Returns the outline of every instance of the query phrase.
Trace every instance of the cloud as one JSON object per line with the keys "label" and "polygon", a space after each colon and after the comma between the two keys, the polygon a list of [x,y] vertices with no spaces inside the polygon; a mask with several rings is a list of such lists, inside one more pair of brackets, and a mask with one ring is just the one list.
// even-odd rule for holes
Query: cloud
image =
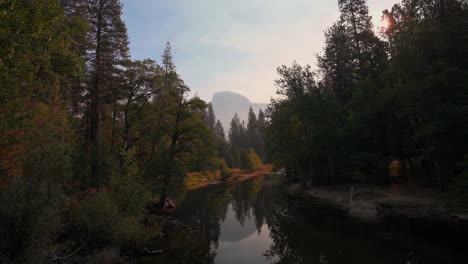
{"label": "cloud", "polygon": [[[153,20],[154,27],[138,28],[139,38],[136,43],[132,37],[132,49],[138,48],[140,53],[144,51],[151,53],[155,46],[162,47],[165,41],[160,38],[165,37],[172,42],[178,68],[187,84],[204,99],[210,101],[214,92],[228,90],[243,94],[255,102],[267,102],[275,93],[274,81],[277,77],[276,68],[283,64],[290,65],[294,60],[301,64],[315,64],[316,54],[322,51],[324,40],[323,31],[338,18],[338,10],[336,1],[324,0],[317,1],[305,0],[203,0],[191,1],[187,0],[159,1],[139,0],[141,1],[127,0],[131,8],[143,7],[140,17],[148,17],[152,9],[161,9]],[[369,4],[373,15],[377,17],[384,8],[390,8],[395,0],[369,0]],[[129,19],[141,19],[136,16]],[[133,31],[129,29],[131,37]]]}
{"label": "cloud", "polygon": [[[323,29],[335,19],[336,15],[334,11],[336,5],[328,1],[318,4],[308,0],[285,1],[273,0],[246,1],[232,0],[222,1],[202,0],[186,5],[178,2],[188,22],[192,25],[175,40],[175,49],[187,51],[193,55],[193,60],[182,63],[180,68],[185,77],[194,74],[194,68],[197,76],[206,76],[206,78],[188,78],[195,81],[192,84],[192,90],[197,91],[202,98],[209,100],[213,92],[227,90],[238,92],[257,102],[268,102],[270,98],[275,93],[274,81],[276,77],[276,67],[282,64],[289,64],[296,60],[301,63],[314,63],[315,55],[321,48],[323,40]],[[317,13],[313,17],[310,13]],[[206,72],[210,73],[207,77]]]}

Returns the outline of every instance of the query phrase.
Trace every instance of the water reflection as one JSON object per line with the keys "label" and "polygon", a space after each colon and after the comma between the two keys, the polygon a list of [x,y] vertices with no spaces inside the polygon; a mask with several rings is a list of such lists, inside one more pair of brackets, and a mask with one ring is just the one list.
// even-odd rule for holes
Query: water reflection
{"label": "water reflection", "polygon": [[418,244],[417,248],[400,245],[399,242],[382,242],[365,236],[337,212],[331,210],[327,207],[288,201],[281,194],[280,189],[282,178],[277,176],[264,176],[256,178],[251,181],[230,185],[215,186],[191,192],[178,208],[174,217],[190,227],[191,232],[179,232],[175,231],[167,233],[168,241],[158,247],[164,247],[166,253],[159,257],[143,259],[142,263],[217,263],[221,264],[234,263],[314,264],[355,263],[369,264],[380,263],[459,263],[452,252],[440,247],[429,247],[423,244]]}
{"label": "water reflection", "polygon": [[[273,212],[275,206],[280,200],[278,188],[282,178],[267,176],[261,176],[246,182],[229,185],[215,186],[191,192],[179,206],[173,217],[189,226],[191,231],[189,235],[178,232],[168,232],[169,244],[165,246],[166,256],[147,258],[141,262],[146,263],[269,263],[268,259],[264,254],[270,247],[273,241],[271,237],[267,218]],[[204,255],[203,260],[190,258],[185,256],[197,251],[197,255]],[[184,248],[184,256],[181,256],[180,248]],[[183,243],[183,245],[175,245],[175,243]],[[189,243],[194,240],[199,243]],[[179,236],[185,236],[182,240]]]}

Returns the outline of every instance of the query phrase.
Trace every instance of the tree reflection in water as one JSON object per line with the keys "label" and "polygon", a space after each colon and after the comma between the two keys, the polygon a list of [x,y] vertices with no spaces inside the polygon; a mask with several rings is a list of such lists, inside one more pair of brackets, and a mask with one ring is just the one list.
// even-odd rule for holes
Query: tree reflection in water
{"label": "tree reflection in water", "polygon": [[164,245],[166,253],[145,263],[260,263],[293,264],[306,263],[310,264],[341,263],[381,264],[400,263],[458,263],[445,261],[444,256],[454,255],[441,248],[427,247],[418,243],[416,249],[400,245],[396,242],[378,242],[363,234],[346,217],[326,206],[289,200],[282,196],[280,189],[282,178],[277,176],[264,176],[237,184],[213,186],[191,192],[179,206],[175,213],[175,218],[190,227],[190,232],[176,230],[168,233],[169,242]]}
{"label": "tree reflection in water", "polygon": [[[263,224],[268,222],[268,212],[274,212],[275,203],[279,202],[281,198],[278,194],[278,190],[279,186],[278,181],[283,180],[270,176],[260,176],[249,181],[236,184],[211,186],[207,188],[193,191],[186,198],[179,206],[175,213],[174,217],[186,225],[190,227],[192,236],[207,243],[211,246],[196,249],[203,250],[206,256],[216,255],[220,242],[231,245],[247,238],[253,234],[259,235],[262,231]],[[258,255],[263,260],[267,260],[260,251]],[[271,240],[267,234],[268,241],[265,246],[268,247]],[[184,262],[179,259],[171,263],[179,263]],[[264,230],[268,233],[268,229],[265,225]],[[203,263],[213,263],[214,257],[212,261]],[[221,228],[223,231],[221,235]]]}

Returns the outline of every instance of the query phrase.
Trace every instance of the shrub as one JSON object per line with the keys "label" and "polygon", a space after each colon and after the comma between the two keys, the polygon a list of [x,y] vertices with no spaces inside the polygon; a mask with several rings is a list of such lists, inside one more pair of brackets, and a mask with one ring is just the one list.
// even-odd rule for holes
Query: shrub
{"label": "shrub", "polygon": [[219,159],[219,166],[220,174],[221,178],[226,178],[232,175],[231,171],[229,169],[224,159]]}
{"label": "shrub", "polygon": [[133,159],[133,151],[131,150],[122,154],[124,161],[121,173],[114,175],[109,191],[96,193],[94,196],[82,201],[75,213],[75,220],[80,232],[86,234],[88,241],[99,245],[111,244],[117,246],[123,246],[147,239],[148,231],[146,227],[143,223],[145,217],[144,212],[145,206],[151,196],[149,189],[140,175],[140,172]]}
{"label": "shrub", "polygon": [[65,113],[54,107],[37,105],[36,114],[30,125],[30,130],[23,139],[25,143],[23,152],[19,153],[18,160],[19,168],[18,175],[6,178],[6,186],[2,188],[0,195],[0,254],[7,255],[13,258],[20,258],[28,249],[35,248],[34,257],[28,252],[28,259],[33,259],[37,262],[43,257],[36,254],[43,254],[53,237],[54,231],[60,226],[61,216],[65,208],[67,198],[63,190],[63,186],[67,185],[71,177],[70,145],[69,129]]}
{"label": "shrub", "polygon": [[261,168],[262,163],[260,158],[257,154],[254,149],[250,148],[251,149],[242,149],[240,153],[242,169],[255,170]]}
{"label": "shrub", "polygon": [[105,192],[100,192],[95,194],[91,197],[80,202],[79,206],[75,213],[75,221],[81,234],[86,234],[86,239],[92,242],[109,242],[113,241],[113,228],[116,224],[118,220],[119,214],[117,206],[112,200],[110,194]]}
{"label": "shrub", "polygon": [[133,214],[119,209],[118,202],[114,200],[115,194],[112,192],[100,192],[87,199],[82,201],[77,209],[74,213],[74,217],[75,223],[78,227],[78,233],[86,235],[85,239],[93,246],[98,248],[105,245],[106,246],[111,245],[119,247],[131,246],[147,240],[151,237],[156,235],[160,230],[154,225],[145,225],[144,220],[146,217],[140,209],[138,213]]}
{"label": "shrub", "polygon": [[262,162],[260,158],[253,148],[250,148],[248,152],[250,162],[251,166],[252,169],[257,170],[261,168],[262,164]]}

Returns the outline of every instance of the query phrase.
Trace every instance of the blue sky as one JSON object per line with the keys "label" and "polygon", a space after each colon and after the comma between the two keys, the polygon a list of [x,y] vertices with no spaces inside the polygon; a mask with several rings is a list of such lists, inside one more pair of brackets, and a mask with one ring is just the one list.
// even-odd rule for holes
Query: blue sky
{"label": "blue sky", "polygon": [[[166,42],[171,42],[175,61],[178,71],[194,93],[198,93],[203,100],[210,101],[214,92],[229,90],[246,96],[254,102],[263,103],[268,102],[275,93],[274,81],[277,77],[276,68],[283,64],[289,65],[294,61],[303,64],[315,64],[316,54],[322,51],[324,40],[323,31],[338,18],[337,0],[122,0],[124,5],[123,16],[127,26],[130,39],[131,53],[134,59],[150,58],[159,61]],[[381,11],[391,6],[399,0],[368,0],[370,11],[375,23],[379,22]]]}

